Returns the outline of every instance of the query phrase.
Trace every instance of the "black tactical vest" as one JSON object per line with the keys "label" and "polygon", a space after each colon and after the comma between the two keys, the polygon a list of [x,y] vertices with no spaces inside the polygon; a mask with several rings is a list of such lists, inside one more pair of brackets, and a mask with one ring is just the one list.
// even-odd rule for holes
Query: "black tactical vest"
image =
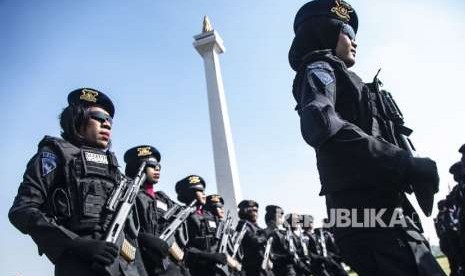
{"label": "black tactical vest", "polygon": [[[366,133],[395,145],[400,146],[396,139],[394,123],[387,113],[385,104],[382,99],[386,92],[377,90],[377,83],[365,83],[354,73],[348,70],[344,63],[332,54],[331,51],[324,50],[311,53],[306,60],[305,64],[309,64],[316,61],[324,61],[329,63],[333,69],[337,80],[336,85],[336,91],[345,91],[342,93],[337,93],[335,108],[338,114],[345,120],[360,127]],[[299,86],[295,91],[302,91]],[[301,82],[307,82],[305,78]]]}
{"label": "black tactical vest", "polygon": [[189,247],[194,247],[201,250],[212,252],[216,251],[216,246],[218,242],[215,236],[218,228],[216,218],[205,210],[203,216],[195,213],[190,216],[187,221],[188,230],[189,234]]}
{"label": "black tactical vest", "polygon": [[100,236],[106,229],[110,223],[113,213],[106,209],[105,205],[115,185],[120,180],[122,176],[118,169],[118,165],[115,155],[109,151],[105,152],[94,148],[86,147],[79,148],[65,140],[47,136],[40,142],[39,147],[46,146],[53,148],[60,157],[62,164],[64,181],[57,181],[56,185],[52,189],[50,200],[50,204],[55,215],[59,223],[80,235],[89,235]]}

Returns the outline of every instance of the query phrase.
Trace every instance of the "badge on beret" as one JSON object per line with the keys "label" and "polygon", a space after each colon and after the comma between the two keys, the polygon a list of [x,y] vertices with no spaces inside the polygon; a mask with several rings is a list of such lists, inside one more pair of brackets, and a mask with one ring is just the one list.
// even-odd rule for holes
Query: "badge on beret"
{"label": "badge on beret", "polygon": [[147,156],[152,155],[152,152],[150,147],[140,147],[142,148],[137,148],[138,153],[138,157]]}
{"label": "badge on beret", "polygon": [[82,93],[80,96],[80,100],[84,100],[84,101],[96,103],[97,101],[98,92],[93,90],[88,89],[84,89],[80,92]]}
{"label": "badge on beret", "polygon": [[190,184],[195,184],[200,183],[200,178],[197,176],[190,176],[188,179],[188,180]]}
{"label": "badge on beret", "polygon": [[349,4],[342,0],[337,0],[335,1],[336,5],[335,7],[331,8],[331,12],[336,14],[339,18],[347,23],[350,19],[350,17],[349,13],[352,13],[353,11],[352,7]]}
{"label": "badge on beret", "polygon": [[220,200],[220,196],[216,195],[211,197],[211,202],[214,203],[220,203],[221,201]]}
{"label": "badge on beret", "polygon": [[41,164],[42,176],[45,176],[51,172],[56,169],[57,165],[56,164],[56,160],[57,158],[55,154],[48,152],[42,152],[41,157]]}

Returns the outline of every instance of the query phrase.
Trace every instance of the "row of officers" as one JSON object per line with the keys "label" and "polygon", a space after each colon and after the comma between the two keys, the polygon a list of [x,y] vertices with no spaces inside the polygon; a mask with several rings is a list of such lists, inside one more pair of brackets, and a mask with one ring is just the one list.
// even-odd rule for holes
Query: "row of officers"
{"label": "row of officers", "polygon": [[282,209],[274,205],[267,206],[265,215],[266,229],[259,228],[257,222],[259,204],[252,200],[243,200],[238,206],[239,223],[234,227],[230,214],[225,214],[223,207],[224,201],[220,195],[205,196],[206,183],[200,175],[189,175],[175,184],[179,204],[154,187],[160,178],[161,154],[155,147],[148,145],[138,146],[130,149],[123,155],[126,166],[123,174],[114,153],[110,151],[112,126],[115,109],[109,97],[100,91],[88,87],[72,91],[68,96],[68,105],[60,114],[61,138],[46,136],[40,141],[37,152],[29,162],[9,213],[10,222],[24,234],[30,235],[38,247],[40,255],[45,254],[55,266],[55,275],[127,275],[296,275],[346,275],[330,232],[323,229],[314,230],[312,216],[290,215],[285,217]]}
{"label": "row of officers", "polygon": [[452,276],[461,276],[465,275],[465,143],[459,150],[462,156],[460,161],[456,162],[450,167],[449,171],[453,176],[456,184],[450,191],[446,197],[438,202],[438,214],[434,220],[436,232],[439,239],[440,250],[447,256],[449,263]]}

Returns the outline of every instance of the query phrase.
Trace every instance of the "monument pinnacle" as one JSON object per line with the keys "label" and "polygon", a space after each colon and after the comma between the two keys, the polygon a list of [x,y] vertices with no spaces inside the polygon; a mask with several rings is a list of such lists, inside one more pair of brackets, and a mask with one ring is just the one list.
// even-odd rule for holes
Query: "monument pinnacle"
{"label": "monument pinnacle", "polygon": [[212,31],[213,29],[209,19],[208,16],[205,15],[203,21],[203,26],[202,33],[204,33]]}

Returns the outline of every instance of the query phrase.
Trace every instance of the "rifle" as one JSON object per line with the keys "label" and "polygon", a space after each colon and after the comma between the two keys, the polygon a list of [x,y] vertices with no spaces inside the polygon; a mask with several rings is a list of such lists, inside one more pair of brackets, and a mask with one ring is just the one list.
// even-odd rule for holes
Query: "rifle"
{"label": "rifle", "polygon": [[[232,218],[229,212],[230,211],[228,211],[226,219],[217,230],[216,237],[220,240],[217,252],[220,253],[225,254],[227,258],[227,264],[224,265],[218,264],[216,266],[220,272],[221,273],[225,275],[229,275],[229,270],[228,266],[235,268],[238,264],[228,253],[228,242],[229,242],[232,224]],[[239,264],[238,270],[240,270],[240,266]]]}
{"label": "rifle", "polygon": [[264,257],[262,262],[261,267],[263,270],[268,271],[272,269],[273,265],[273,264],[270,260],[271,251],[271,247],[273,242],[273,237],[269,237],[266,244],[265,248]]}
{"label": "rifle", "polygon": [[[385,90],[381,90],[382,82],[378,78],[381,69],[379,69],[373,80],[375,91],[379,96],[386,113],[386,116],[392,120],[394,124],[396,139],[404,150],[408,151],[411,157],[419,157],[409,137],[413,131],[413,130],[405,126],[404,117],[397,104],[390,93]],[[406,192],[410,194],[414,192],[417,201],[424,214],[428,217],[431,215],[434,202],[434,193],[430,193],[428,190],[420,189],[415,189],[409,182]]]}
{"label": "rifle", "polygon": [[236,232],[233,238],[234,242],[233,245],[233,249],[231,257],[234,258],[235,258],[238,252],[243,239],[247,231],[247,226],[248,222],[246,221],[245,221],[240,231],[241,232]]}
{"label": "rifle", "polygon": [[[162,240],[166,242],[174,235],[177,230],[196,209],[195,205],[197,200],[193,200],[188,206],[182,210],[178,212],[173,220],[162,232],[159,237]],[[170,254],[178,261],[183,260],[184,253],[180,247],[174,242],[169,250]],[[181,207],[177,204],[171,208],[165,213],[164,218],[168,219]],[[162,259],[162,265],[165,271],[169,267],[169,262],[167,258]]]}
{"label": "rifle", "polygon": [[[119,185],[119,186],[111,196],[109,200],[108,205],[109,210],[115,206],[119,202],[118,209],[107,231],[105,238],[106,242],[116,243],[119,235],[123,230],[124,223],[128,217],[131,210],[135,202],[136,197],[142,184],[145,182],[146,178],[145,170],[146,162],[144,161],[141,165],[132,185],[128,187],[124,182],[128,182],[126,178],[122,179],[123,184]],[[123,185],[127,188],[123,190]],[[124,190],[124,193],[122,197],[121,196]]]}
{"label": "rifle", "polygon": [[[124,177],[110,196],[105,207],[110,211],[116,211],[116,213],[112,219],[110,226],[107,230],[104,241],[116,244],[120,235],[124,228],[125,223],[130,214],[135,202],[137,195],[142,184],[145,182],[146,178],[145,170],[146,162],[144,161],[140,166],[138,172],[131,185],[128,185],[128,179]],[[135,260],[136,247],[124,238],[121,248],[120,255],[129,262]],[[105,267],[106,274],[114,275],[114,271],[118,268],[118,260],[109,266]]]}
{"label": "rifle", "polygon": [[180,207],[180,205],[176,204],[174,204],[170,209],[166,211],[167,212],[163,215],[163,219],[166,221],[169,221],[172,216],[177,212]]}
{"label": "rifle", "polygon": [[320,244],[321,250],[321,254],[323,257],[327,257],[329,255],[327,254],[326,241],[324,235],[323,229],[321,228],[319,229],[317,229],[319,233],[319,236],[318,240]]}
{"label": "rifle", "polygon": [[177,213],[174,219],[160,235],[159,238],[165,241],[165,242],[170,238],[173,236],[176,231],[185,221],[189,216],[191,213],[195,212],[196,208],[195,206],[196,200],[193,200],[188,206],[181,211]]}
{"label": "rifle", "polygon": [[290,253],[293,255],[293,259],[295,264],[298,264],[300,260],[300,258],[297,253],[296,247],[292,236],[293,234],[291,228],[290,230],[290,226],[287,226],[286,229],[286,238],[289,248]]}
{"label": "rifle", "polygon": [[302,247],[303,253],[305,260],[305,264],[309,265],[311,264],[311,260],[309,254],[307,244],[304,242],[303,237],[303,232],[301,228],[299,228],[299,240]]}

